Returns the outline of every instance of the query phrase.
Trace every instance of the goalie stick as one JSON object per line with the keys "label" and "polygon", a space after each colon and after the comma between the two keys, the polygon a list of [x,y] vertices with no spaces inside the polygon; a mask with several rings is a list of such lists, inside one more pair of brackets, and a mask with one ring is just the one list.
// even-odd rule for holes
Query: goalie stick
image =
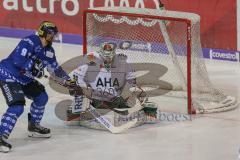
{"label": "goalie stick", "polygon": [[88,99],[88,98],[84,96],[83,101],[83,107],[88,109],[86,110],[89,111],[98,122],[100,123],[108,130],[112,133],[115,134],[121,133],[134,126],[137,122],[138,121],[137,118],[133,119],[134,120],[129,121],[124,124],[120,126],[116,127],[103,116],[99,113],[97,111],[90,103],[90,99]]}
{"label": "goalie stick", "polygon": [[113,126],[105,117],[100,115],[95,108],[90,105],[90,106],[87,110],[93,115],[96,120],[100,123],[107,129],[112,133],[117,134],[117,133],[121,133],[134,126],[137,122],[137,118],[134,119],[118,127]]}

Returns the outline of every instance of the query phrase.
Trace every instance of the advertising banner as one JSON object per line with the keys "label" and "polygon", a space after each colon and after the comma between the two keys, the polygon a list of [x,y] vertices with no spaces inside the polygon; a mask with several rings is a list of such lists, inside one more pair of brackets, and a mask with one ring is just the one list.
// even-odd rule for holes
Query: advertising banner
{"label": "advertising banner", "polygon": [[[19,29],[36,29],[41,21],[47,20],[52,21],[57,24],[61,32],[67,35],[73,35],[78,42],[81,42],[82,28],[82,11],[88,8],[103,7],[123,6],[141,8],[158,8],[159,3],[158,0],[20,0],[2,0],[0,7],[0,27],[7,27]],[[194,2],[191,0],[162,0],[166,9],[171,10],[191,12],[199,14],[201,17],[201,37],[202,47],[207,48],[214,48],[232,50],[237,50],[237,26],[237,1],[239,2],[239,0],[196,0]]]}

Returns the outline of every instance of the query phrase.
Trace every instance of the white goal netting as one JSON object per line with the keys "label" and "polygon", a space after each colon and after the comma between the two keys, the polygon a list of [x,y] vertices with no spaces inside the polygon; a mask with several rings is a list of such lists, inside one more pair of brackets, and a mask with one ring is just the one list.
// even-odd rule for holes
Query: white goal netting
{"label": "white goal netting", "polygon": [[[152,99],[159,103],[160,100],[165,101],[174,102],[169,97],[173,97],[177,102],[180,99],[186,102],[177,104],[178,106],[186,109],[188,113],[196,112],[199,113],[207,113],[225,111],[235,108],[238,104],[235,98],[227,95],[213,86],[209,79],[204,60],[200,40],[200,16],[192,13],[179,12],[153,9],[143,9],[115,7],[113,8],[99,8],[92,10],[85,11],[84,28],[84,52],[89,52],[98,50],[101,43],[110,41],[118,44],[117,52],[123,53],[128,56],[128,61],[136,70],[138,84],[145,88]],[[168,99],[161,99],[164,97],[168,97]]]}

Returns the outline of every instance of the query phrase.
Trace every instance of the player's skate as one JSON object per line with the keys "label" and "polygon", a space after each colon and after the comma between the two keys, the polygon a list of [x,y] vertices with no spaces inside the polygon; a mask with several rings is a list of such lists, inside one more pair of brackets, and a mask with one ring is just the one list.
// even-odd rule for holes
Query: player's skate
{"label": "player's skate", "polygon": [[28,129],[29,133],[28,135],[29,137],[42,138],[47,138],[51,137],[51,133],[50,129],[43,127],[39,124],[33,124],[31,121],[31,115],[29,112],[28,117]]}
{"label": "player's skate", "polygon": [[3,136],[0,136],[0,152],[2,152],[6,153],[10,151],[12,147],[12,145],[7,142]]}

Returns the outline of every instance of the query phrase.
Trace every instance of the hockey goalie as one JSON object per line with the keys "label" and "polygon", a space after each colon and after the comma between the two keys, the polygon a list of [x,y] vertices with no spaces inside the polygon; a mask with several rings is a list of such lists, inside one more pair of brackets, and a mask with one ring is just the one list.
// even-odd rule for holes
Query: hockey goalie
{"label": "hockey goalie", "polygon": [[[121,53],[116,53],[117,44],[112,42],[101,43],[98,51],[89,53],[85,55],[79,67],[70,73],[79,88],[70,89],[70,93],[74,98],[73,102],[67,112],[67,120],[68,124],[74,124],[71,122],[79,122],[78,124],[89,128],[100,129],[108,129],[109,126],[120,127],[133,119],[137,120],[126,128],[129,128],[140,125],[147,122],[156,122],[157,118],[157,108],[154,103],[148,102],[146,93],[136,84],[136,78],[134,72],[129,63],[127,63],[127,56]],[[91,111],[97,111],[98,118],[95,114]]]}

